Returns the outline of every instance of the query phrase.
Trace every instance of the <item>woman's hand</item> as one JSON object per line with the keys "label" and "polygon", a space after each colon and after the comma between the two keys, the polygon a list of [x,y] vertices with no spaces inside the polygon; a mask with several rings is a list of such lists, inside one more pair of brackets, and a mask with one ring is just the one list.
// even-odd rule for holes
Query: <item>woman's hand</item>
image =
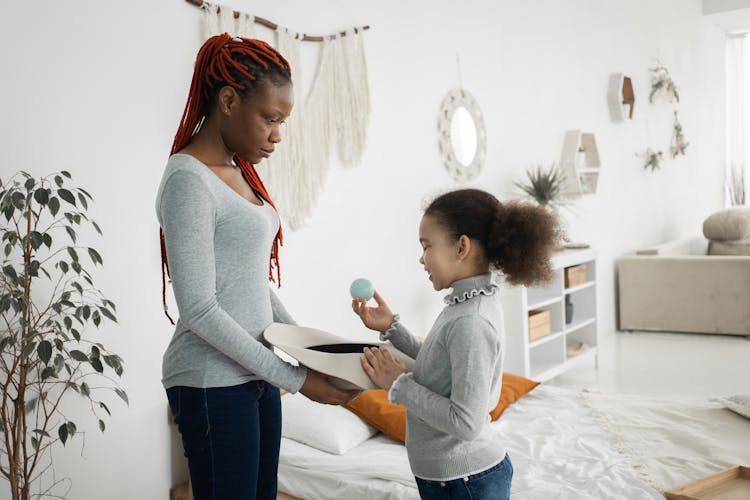
{"label": "woman's hand", "polygon": [[394,316],[388,306],[376,290],[373,297],[378,305],[377,307],[370,307],[366,306],[367,300],[356,297],[352,299],[352,305],[353,311],[359,316],[366,327],[375,331],[384,332],[390,327],[393,322]]}
{"label": "woman's hand", "polygon": [[380,348],[364,348],[364,354],[361,358],[362,367],[373,383],[382,389],[389,390],[395,381],[402,373],[406,372],[405,366],[401,360],[394,357],[388,349],[382,347]]}
{"label": "woman's hand", "polygon": [[308,398],[322,404],[340,405],[348,403],[362,392],[358,390],[344,390],[337,387],[331,383],[329,376],[314,370],[308,368],[307,376],[299,392]]}

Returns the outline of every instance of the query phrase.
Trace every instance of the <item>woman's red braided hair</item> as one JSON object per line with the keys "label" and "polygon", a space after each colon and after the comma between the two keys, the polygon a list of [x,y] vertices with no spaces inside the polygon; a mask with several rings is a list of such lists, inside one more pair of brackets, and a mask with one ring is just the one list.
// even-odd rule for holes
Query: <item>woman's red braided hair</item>
{"label": "woman's red braided hair", "polygon": [[[237,80],[243,77],[247,80],[254,81],[268,73],[271,63],[290,80],[290,66],[286,59],[274,48],[260,40],[237,37],[225,33],[209,38],[200,49],[197,56],[188,98],[179,127],[170,154],[174,154],[186,147],[200,127],[209,111],[211,96],[210,91],[228,85],[236,89],[240,94],[245,95],[251,88]],[[253,165],[243,158],[235,154],[234,161],[241,171],[244,178],[254,191],[275,208],[274,204]],[[283,244],[283,236],[281,226],[274,239],[269,266],[269,279],[281,285],[279,258],[279,246]],[[162,262],[162,295],[165,314],[174,325],[174,321],[167,311],[166,300],[166,276],[170,275],[163,230],[160,229],[161,258]],[[257,66],[254,71],[247,65],[237,60],[250,58]],[[274,266],[276,270],[276,281],[273,276]]]}

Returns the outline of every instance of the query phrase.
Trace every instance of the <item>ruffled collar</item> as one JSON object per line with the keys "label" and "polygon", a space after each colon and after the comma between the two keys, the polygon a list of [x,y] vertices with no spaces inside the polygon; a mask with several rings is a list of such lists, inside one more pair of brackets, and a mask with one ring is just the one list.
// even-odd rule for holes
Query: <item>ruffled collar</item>
{"label": "ruffled collar", "polygon": [[487,296],[494,295],[498,289],[498,285],[493,282],[493,277],[492,273],[488,273],[470,277],[455,281],[451,286],[452,291],[443,298],[444,302],[449,305],[459,303],[481,294]]}

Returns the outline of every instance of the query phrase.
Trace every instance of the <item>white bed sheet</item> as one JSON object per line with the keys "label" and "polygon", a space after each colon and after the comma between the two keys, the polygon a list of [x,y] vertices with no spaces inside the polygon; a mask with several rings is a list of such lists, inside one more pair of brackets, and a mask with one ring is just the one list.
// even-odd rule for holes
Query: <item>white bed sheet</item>
{"label": "white bed sheet", "polygon": [[[750,422],[714,403],[690,401],[668,401],[630,396],[610,396],[542,385],[511,406],[493,426],[501,436],[510,454],[515,470],[511,494],[513,500],[590,499],[663,499],[661,491],[733,465],[750,465]],[[332,455],[291,440],[282,439],[279,473],[280,490],[308,500],[350,499],[365,500],[419,499],[418,492],[409,468],[405,446],[379,434],[343,455]]]}
{"label": "white bed sheet", "polygon": [[341,456],[324,452],[290,439],[282,438],[278,479],[280,490],[308,500],[323,499],[390,500],[410,499],[419,500],[415,481],[410,469],[405,447],[400,443],[382,434],[378,434]]}

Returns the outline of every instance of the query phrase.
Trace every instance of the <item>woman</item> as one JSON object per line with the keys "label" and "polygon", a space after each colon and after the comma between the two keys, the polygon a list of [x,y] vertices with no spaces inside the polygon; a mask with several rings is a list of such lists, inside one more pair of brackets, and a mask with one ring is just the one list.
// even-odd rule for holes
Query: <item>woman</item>
{"label": "woman", "polygon": [[281,126],[294,106],[289,62],[265,42],[222,34],[208,39],[198,53],[188,100],[157,195],[156,208],[162,231],[162,266],[170,276],[180,316],[163,360],[163,382],[174,418],[181,434],[196,499],[275,499],[281,424],[279,387],[327,404],[342,404],[356,394],[335,388],[325,376],[301,366],[292,366],[276,356],[263,338],[263,331],[272,322],[295,323],[268,285],[274,266],[279,280],[278,249],[281,239],[280,221],[274,206],[252,164],[270,156],[281,139]]}

